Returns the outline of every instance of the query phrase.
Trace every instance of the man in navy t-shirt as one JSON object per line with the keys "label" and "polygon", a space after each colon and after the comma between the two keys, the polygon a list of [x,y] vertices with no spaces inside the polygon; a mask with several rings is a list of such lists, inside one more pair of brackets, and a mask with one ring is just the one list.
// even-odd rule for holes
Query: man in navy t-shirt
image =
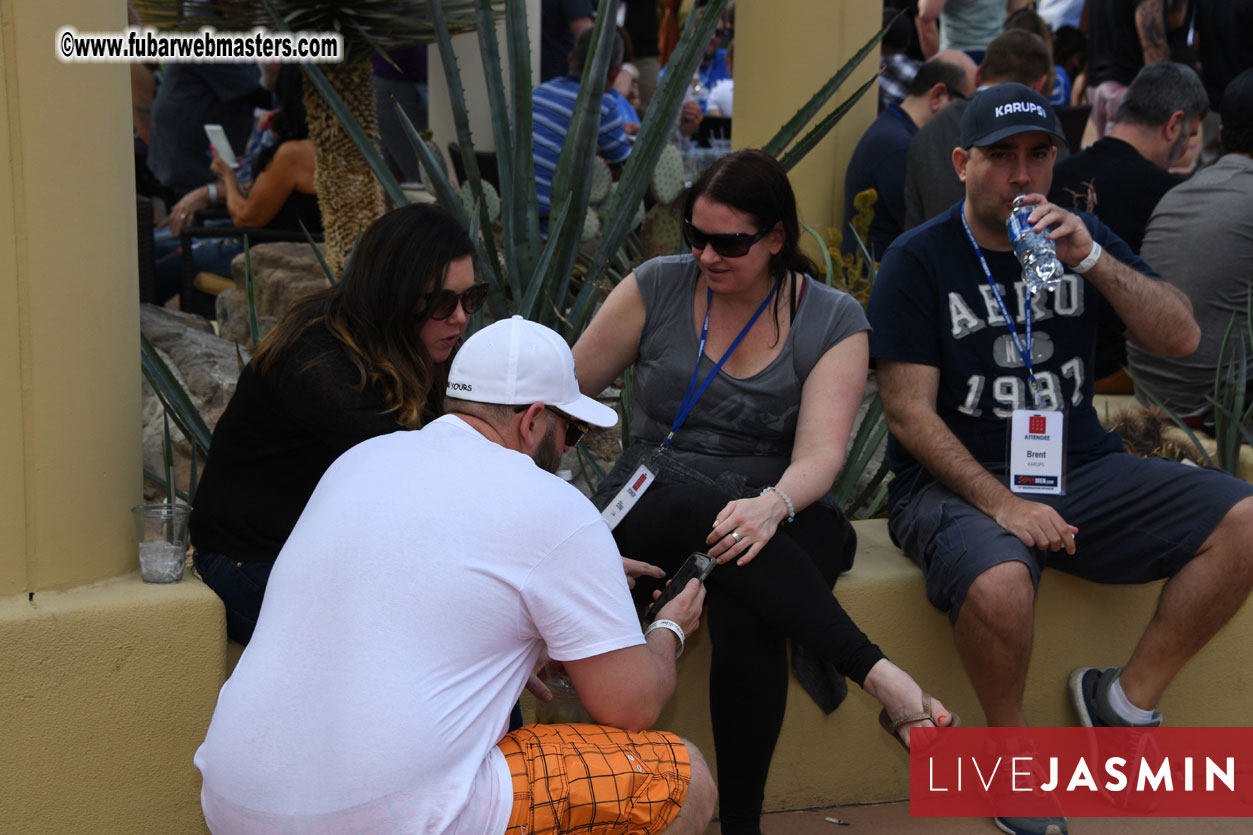
{"label": "man in navy t-shirt", "polygon": [[[1124,668],[1077,668],[1070,680],[1072,698],[1083,725],[1157,725],[1162,720],[1154,708],[1174,675],[1242,605],[1253,582],[1253,487],[1224,473],[1125,454],[1118,436],[1104,431],[1093,406],[1092,372],[1097,326],[1111,323],[1150,352],[1182,356],[1195,350],[1199,333],[1186,297],[1156,276],[1128,247],[1093,216],[1066,211],[1046,201],[1059,136],[1046,98],[1021,84],[1002,84],[978,94],[964,112],[953,164],[967,191],[964,202],[901,236],[885,255],[870,299],[871,345],[890,429],[891,484],[889,527],[894,539],[925,571],[928,599],[952,619],[957,648],[991,726],[1025,726],[1022,704],[1031,647],[1034,591],[1045,565],[1104,583],[1139,583],[1172,576],[1135,652]],[[1016,195],[1028,194],[1033,228],[1048,231],[1064,268],[1058,288],[1028,295],[1005,226]],[[1063,819],[1000,819],[1005,832],[1066,832]]]}

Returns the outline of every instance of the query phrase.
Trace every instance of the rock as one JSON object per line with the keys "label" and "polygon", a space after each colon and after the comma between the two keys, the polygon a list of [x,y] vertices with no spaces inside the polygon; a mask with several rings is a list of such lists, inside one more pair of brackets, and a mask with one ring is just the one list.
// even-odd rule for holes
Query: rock
{"label": "rock", "polygon": [[[288,242],[261,243],[251,249],[254,283],[254,292],[259,316],[281,319],[296,298],[328,286],[326,274],[317,258],[307,243]],[[245,289],[245,258],[241,253],[232,261],[232,272],[237,288]]]}
{"label": "rock", "polygon": [[[141,307],[141,330],[180,382],[211,431],[233,394],[241,365],[250,359],[251,352],[213,333],[210,325],[200,317],[144,303]],[[163,405],[145,381],[143,388],[143,467],[155,473],[163,475]],[[173,442],[176,482],[184,491],[189,487],[191,450],[189,442],[181,436],[175,424],[171,421],[171,438]]]}
{"label": "rock", "polygon": [[[215,304],[215,315],[220,336],[229,341],[238,343],[254,350],[256,346],[252,343],[248,318],[246,292],[239,288],[231,288],[218,295]],[[277,324],[277,319],[271,316],[258,315],[259,332],[262,338]]]}

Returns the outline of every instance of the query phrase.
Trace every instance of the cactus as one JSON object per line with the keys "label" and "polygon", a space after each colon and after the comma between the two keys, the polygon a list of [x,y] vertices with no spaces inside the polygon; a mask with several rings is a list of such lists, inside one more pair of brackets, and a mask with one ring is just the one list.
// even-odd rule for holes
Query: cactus
{"label": "cactus", "polygon": [[601,224],[598,211],[593,207],[589,207],[584,217],[584,222],[580,240],[583,244],[595,239],[599,236],[601,229]]}
{"label": "cactus", "polygon": [[[484,214],[486,222],[495,223],[500,219],[501,209],[501,200],[498,193],[491,183],[485,180],[481,181],[484,203]],[[473,215],[474,202],[469,182],[462,185],[461,194],[461,201],[468,215]]]}
{"label": "cactus", "polygon": [[681,221],[681,208],[677,203],[659,204],[650,209],[645,218],[641,235],[647,258],[674,254],[682,244]]}
{"label": "cactus", "polygon": [[614,185],[611,172],[608,165],[603,158],[596,156],[590,168],[589,174],[591,182],[589,198],[589,204],[596,205],[602,203],[609,195],[611,186]]}
{"label": "cactus", "polygon": [[651,178],[652,192],[658,203],[667,204],[674,202],[684,189],[684,174],[682,157],[677,147],[673,145],[666,145],[661,152]]}

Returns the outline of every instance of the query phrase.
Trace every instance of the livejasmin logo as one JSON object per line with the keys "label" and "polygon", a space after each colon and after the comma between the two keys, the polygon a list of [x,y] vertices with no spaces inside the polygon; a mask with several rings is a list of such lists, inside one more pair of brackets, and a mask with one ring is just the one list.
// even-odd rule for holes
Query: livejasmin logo
{"label": "livejasmin logo", "polygon": [[921,817],[1009,816],[1016,817],[1098,817],[1127,816],[1200,817],[1253,817],[1253,728],[916,728],[911,730],[910,779],[910,815]]}
{"label": "livejasmin logo", "polygon": [[[1010,757],[996,757],[994,761],[981,763],[977,757],[970,757],[969,763],[983,790],[990,792],[1000,772],[1001,779],[1009,781],[1009,790],[1013,792],[1057,791],[1061,783],[1059,757],[1047,757],[1048,780],[1039,784],[1039,760],[1031,755]],[[1164,758],[1154,767],[1147,759],[1139,758],[1135,791],[1176,791],[1170,758]],[[1216,781],[1221,782],[1227,791],[1235,791],[1235,757],[1227,757],[1222,766],[1206,756],[1204,766],[1204,792],[1214,792]],[[1065,766],[1070,776],[1063,791],[1072,792],[1082,789],[1095,792],[1099,790],[1092,768],[1083,757],[1076,762]],[[1103,761],[1104,773],[1110,778],[1101,786],[1107,791],[1116,792],[1128,789],[1127,770],[1135,765],[1122,757],[1109,757]],[[962,759],[957,760],[955,785],[936,785],[935,757],[929,757],[930,782],[929,791],[963,791],[964,763]],[[1194,757],[1184,757],[1182,765],[1183,782],[1179,789],[1193,792],[1197,787],[1194,781]]]}
{"label": "livejasmin logo", "polygon": [[998,118],[1013,113],[1035,113],[1043,118],[1047,118],[1044,108],[1038,104],[1031,102],[1018,101],[1009,103],[999,106],[994,109],[994,115]]}

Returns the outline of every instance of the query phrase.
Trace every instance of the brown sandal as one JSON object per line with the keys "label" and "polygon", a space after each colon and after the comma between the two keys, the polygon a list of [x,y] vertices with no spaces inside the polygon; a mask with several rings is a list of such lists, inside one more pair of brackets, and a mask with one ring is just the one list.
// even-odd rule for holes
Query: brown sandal
{"label": "brown sandal", "polygon": [[931,709],[932,696],[924,691],[922,695],[922,709],[920,713],[906,715],[894,721],[889,718],[886,708],[882,709],[878,716],[879,725],[888,733],[905,749],[909,751],[909,746],[898,733],[901,728],[910,724],[923,721],[930,721],[937,727],[960,727],[962,724],[959,716],[954,713],[950,713],[950,721],[947,725],[941,726]]}

